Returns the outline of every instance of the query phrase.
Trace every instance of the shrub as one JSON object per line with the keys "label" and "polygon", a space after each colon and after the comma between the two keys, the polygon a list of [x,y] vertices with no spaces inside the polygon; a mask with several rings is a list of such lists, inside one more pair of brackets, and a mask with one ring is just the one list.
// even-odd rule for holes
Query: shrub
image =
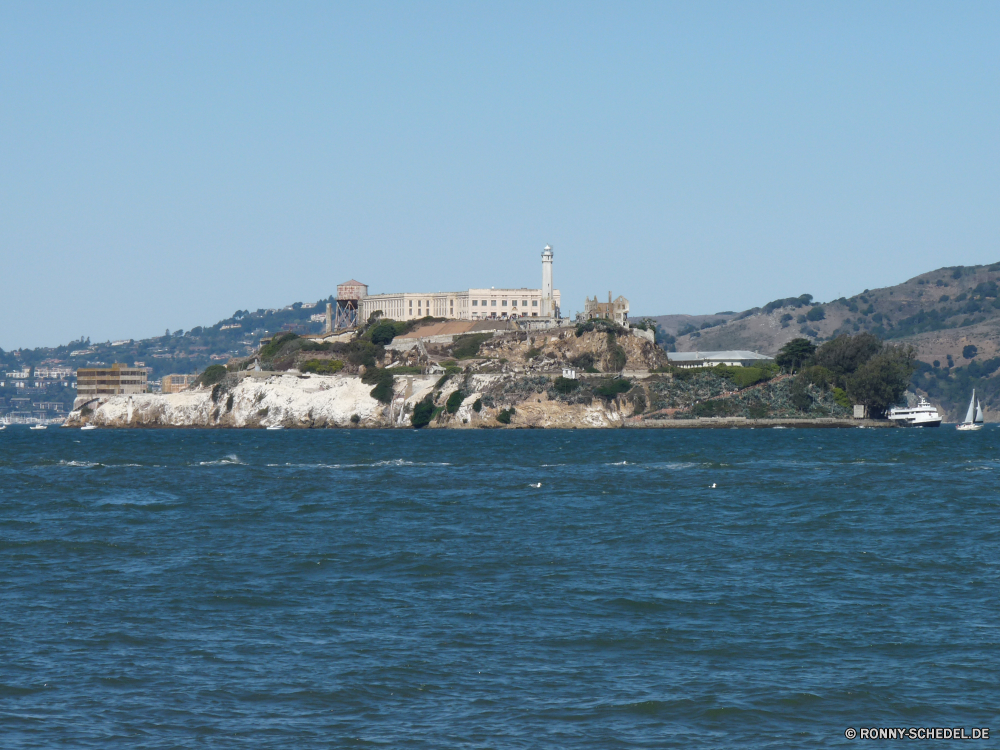
{"label": "shrub", "polygon": [[571,359],[570,362],[576,368],[588,371],[594,367],[595,361],[594,355],[589,352],[585,352]]}
{"label": "shrub", "polygon": [[808,382],[801,374],[794,379],[791,389],[791,400],[794,406],[800,411],[808,411],[812,404],[813,400],[808,391]]}
{"label": "shrub", "polygon": [[452,414],[456,413],[464,400],[465,395],[461,390],[457,390],[450,395],[446,403],[446,409],[447,413]]}
{"label": "shrub", "polygon": [[607,381],[594,389],[595,394],[607,400],[611,400],[620,394],[628,392],[632,387],[631,382],[623,378]]}
{"label": "shrub", "polygon": [[962,351],[962,355],[964,359],[970,360],[976,357],[978,353],[978,350],[976,346],[971,344],[965,346]]}
{"label": "shrub", "polygon": [[720,417],[733,415],[733,406],[728,400],[720,399],[718,400],[709,400],[694,405],[691,410],[693,415],[697,417]]}
{"label": "shrub", "polygon": [[411,424],[414,428],[419,429],[429,424],[434,414],[434,405],[430,397],[428,396],[416,405],[411,416]]}
{"label": "shrub", "polygon": [[350,422],[355,425],[359,424],[360,422],[360,416],[357,414],[353,414],[350,418]]}
{"label": "shrub", "polygon": [[275,336],[265,345],[260,350],[259,355],[262,360],[268,360],[272,359],[286,343],[298,338],[297,334],[289,332]]}
{"label": "shrub", "polygon": [[525,357],[527,359],[532,359],[538,357],[541,353],[541,349],[533,347],[526,352]]}
{"label": "shrub", "polygon": [[361,378],[363,383],[376,385],[369,394],[381,403],[386,404],[391,403],[393,394],[393,375],[391,371],[383,368],[370,368]]}
{"label": "shrub", "polygon": [[806,315],[806,319],[809,321],[819,321],[825,319],[825,309],[821,306],[816,306],[811,308]]}
{"label": "shrub", "polygon": [[483,405],[482,399],[480,398],[473,403],[472,408],[476,413],[480,413]]}
{"label": "shrub", "polygon": [[313,359],[305,362],[300,366],[300,371],[305,372],[319,374],[333,374],[338,372],[343,369],[344,363],[340,360],[325,360]]}
{"label": "shrub", "polygon": [[512,416],[515,412],[515,408],[511,407],[508,409],[503,409],[498,413],[496,418],[499,423],[505,424],[509,424]]}
{"label": "shrub", "polygon": [[569,394],[579,388],[580,384],[578,380],[560,376],[555,379],[553,386],[556,391],[561,394]]}
{"label": "shrub", "polygon": [[483,334],[467,334],[455,337],[452,347],[452,354],[455,359],[468,359],[478,356],[481,345],[486,341],[492,338],[492,334],[487,333]]}
{"label": "shrub", "polygon": [[396,327],[392,322],[381,322],[370,330],[369,338],[372,343],[378,345],[385,345],[391,343],[397,334]]}
{"label": "shrub", "polygon": [[226,411],[232,411],[234,404],[234,394],[230,393],[227,400],[226,405]]}
{"label": "shrub", "polygon": [[197,379],[198,383],[205,386],[218,384],[225,378],[228,373],[227,368],[221,365],[215,364],[209,366]]}
{"label": "shrub", "polygon": [[837,387],[833,391],[833,397],[835,402],[839,405],[845,408],[851,408],[852,405],[851,400],[844,389]]}

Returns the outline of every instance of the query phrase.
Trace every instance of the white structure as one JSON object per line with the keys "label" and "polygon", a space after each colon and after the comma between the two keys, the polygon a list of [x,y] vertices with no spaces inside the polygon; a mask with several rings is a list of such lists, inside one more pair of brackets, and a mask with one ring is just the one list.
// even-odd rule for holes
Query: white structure
{"label": "white structure", "polygon": [[542,256],[542,304],[541,315],[544,317],[557,317],[553,293],[553,252],[551,246],[547,246],[543,249]]}
{"label": "white structure", "polygon": [[732,351],[682,352],[671,352],[667,354],[670,364],[682,368],[711,367],[719,365],[736,366],[749,366],[771,362],[773,358],[750,351],[740,350]]}
{"label": "white structure", "polygon": [[568,379],[577,380],[577,375],[575,368],[570,368],[564,367],[562,370],[562,377]]}
{"label": "white structure", "polygon": [[468,320],[504,319],[539,317],[553,317],[558,315],[561,298],[560,291],[552,288],[552,250],[547,246],[542,255],[543,263],[543,289],[517,288],[472,288],[458,292],[406,293],[367,295],[360,299],[360,321],[367,321],[374,312],[381,311],[382,316],[399,321],[428,317]]}

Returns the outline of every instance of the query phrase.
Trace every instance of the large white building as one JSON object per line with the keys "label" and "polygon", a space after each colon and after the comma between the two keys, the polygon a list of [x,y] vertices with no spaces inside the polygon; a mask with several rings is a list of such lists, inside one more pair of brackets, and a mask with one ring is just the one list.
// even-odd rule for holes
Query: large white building
{"label": "large white building", "polygon": [[429,316],[443,318],[467,320],[506,319],[528,317],[558,318],[561,298],[560,291],[552,288],[552,248],[547,246],[542,253],[543,275],[541,289],[520,288],[514,289],[476,288],[455,292],[413,293],[408,292],[391,294],[366,295],[360,299],[360,321],[367,321],[373,313],[378,312],[386,318],[403,321]]}

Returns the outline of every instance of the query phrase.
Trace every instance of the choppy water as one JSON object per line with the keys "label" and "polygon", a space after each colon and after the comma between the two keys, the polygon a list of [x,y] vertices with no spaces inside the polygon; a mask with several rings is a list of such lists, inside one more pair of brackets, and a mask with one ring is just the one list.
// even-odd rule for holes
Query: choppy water
{"label": "choppy water", "polygon": [[0,741],[3,747],[146,748],[496,747],[812,747],[843,744],[846,726],[1000,726],[998,604],[1000,429],[965,435],[946,427],[939,430],[336,431],[102,431],[9,429],[0,434]]}

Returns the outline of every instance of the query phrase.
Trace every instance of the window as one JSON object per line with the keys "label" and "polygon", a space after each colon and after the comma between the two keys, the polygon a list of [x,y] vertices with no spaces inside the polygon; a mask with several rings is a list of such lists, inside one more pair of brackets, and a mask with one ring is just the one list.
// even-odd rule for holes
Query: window
{"label": "window", "polygon": [[494,299],[492,300],[491,301],[491,306],[495,306],[494,307],[497,305],[497,301]]}
{"label": "window", "polygon": [[532,307],[538,307],[538,300],[532,300]]}
{"label": "window", "polygon": [[507,301],[505,298],[502,302],[502,307],[507,307]]}
{"label": "window", "polygon": [[517,300],[513,300],[512,303],[512,307],[517,307]]}
{"label": "window", "polygon": [[526,300],[522,300],[522,306],[526,307],[528,305],[528,301]]}
{"label": "window", "polygon": [[478,306],[478,300],[472,300],[472,306]]}

